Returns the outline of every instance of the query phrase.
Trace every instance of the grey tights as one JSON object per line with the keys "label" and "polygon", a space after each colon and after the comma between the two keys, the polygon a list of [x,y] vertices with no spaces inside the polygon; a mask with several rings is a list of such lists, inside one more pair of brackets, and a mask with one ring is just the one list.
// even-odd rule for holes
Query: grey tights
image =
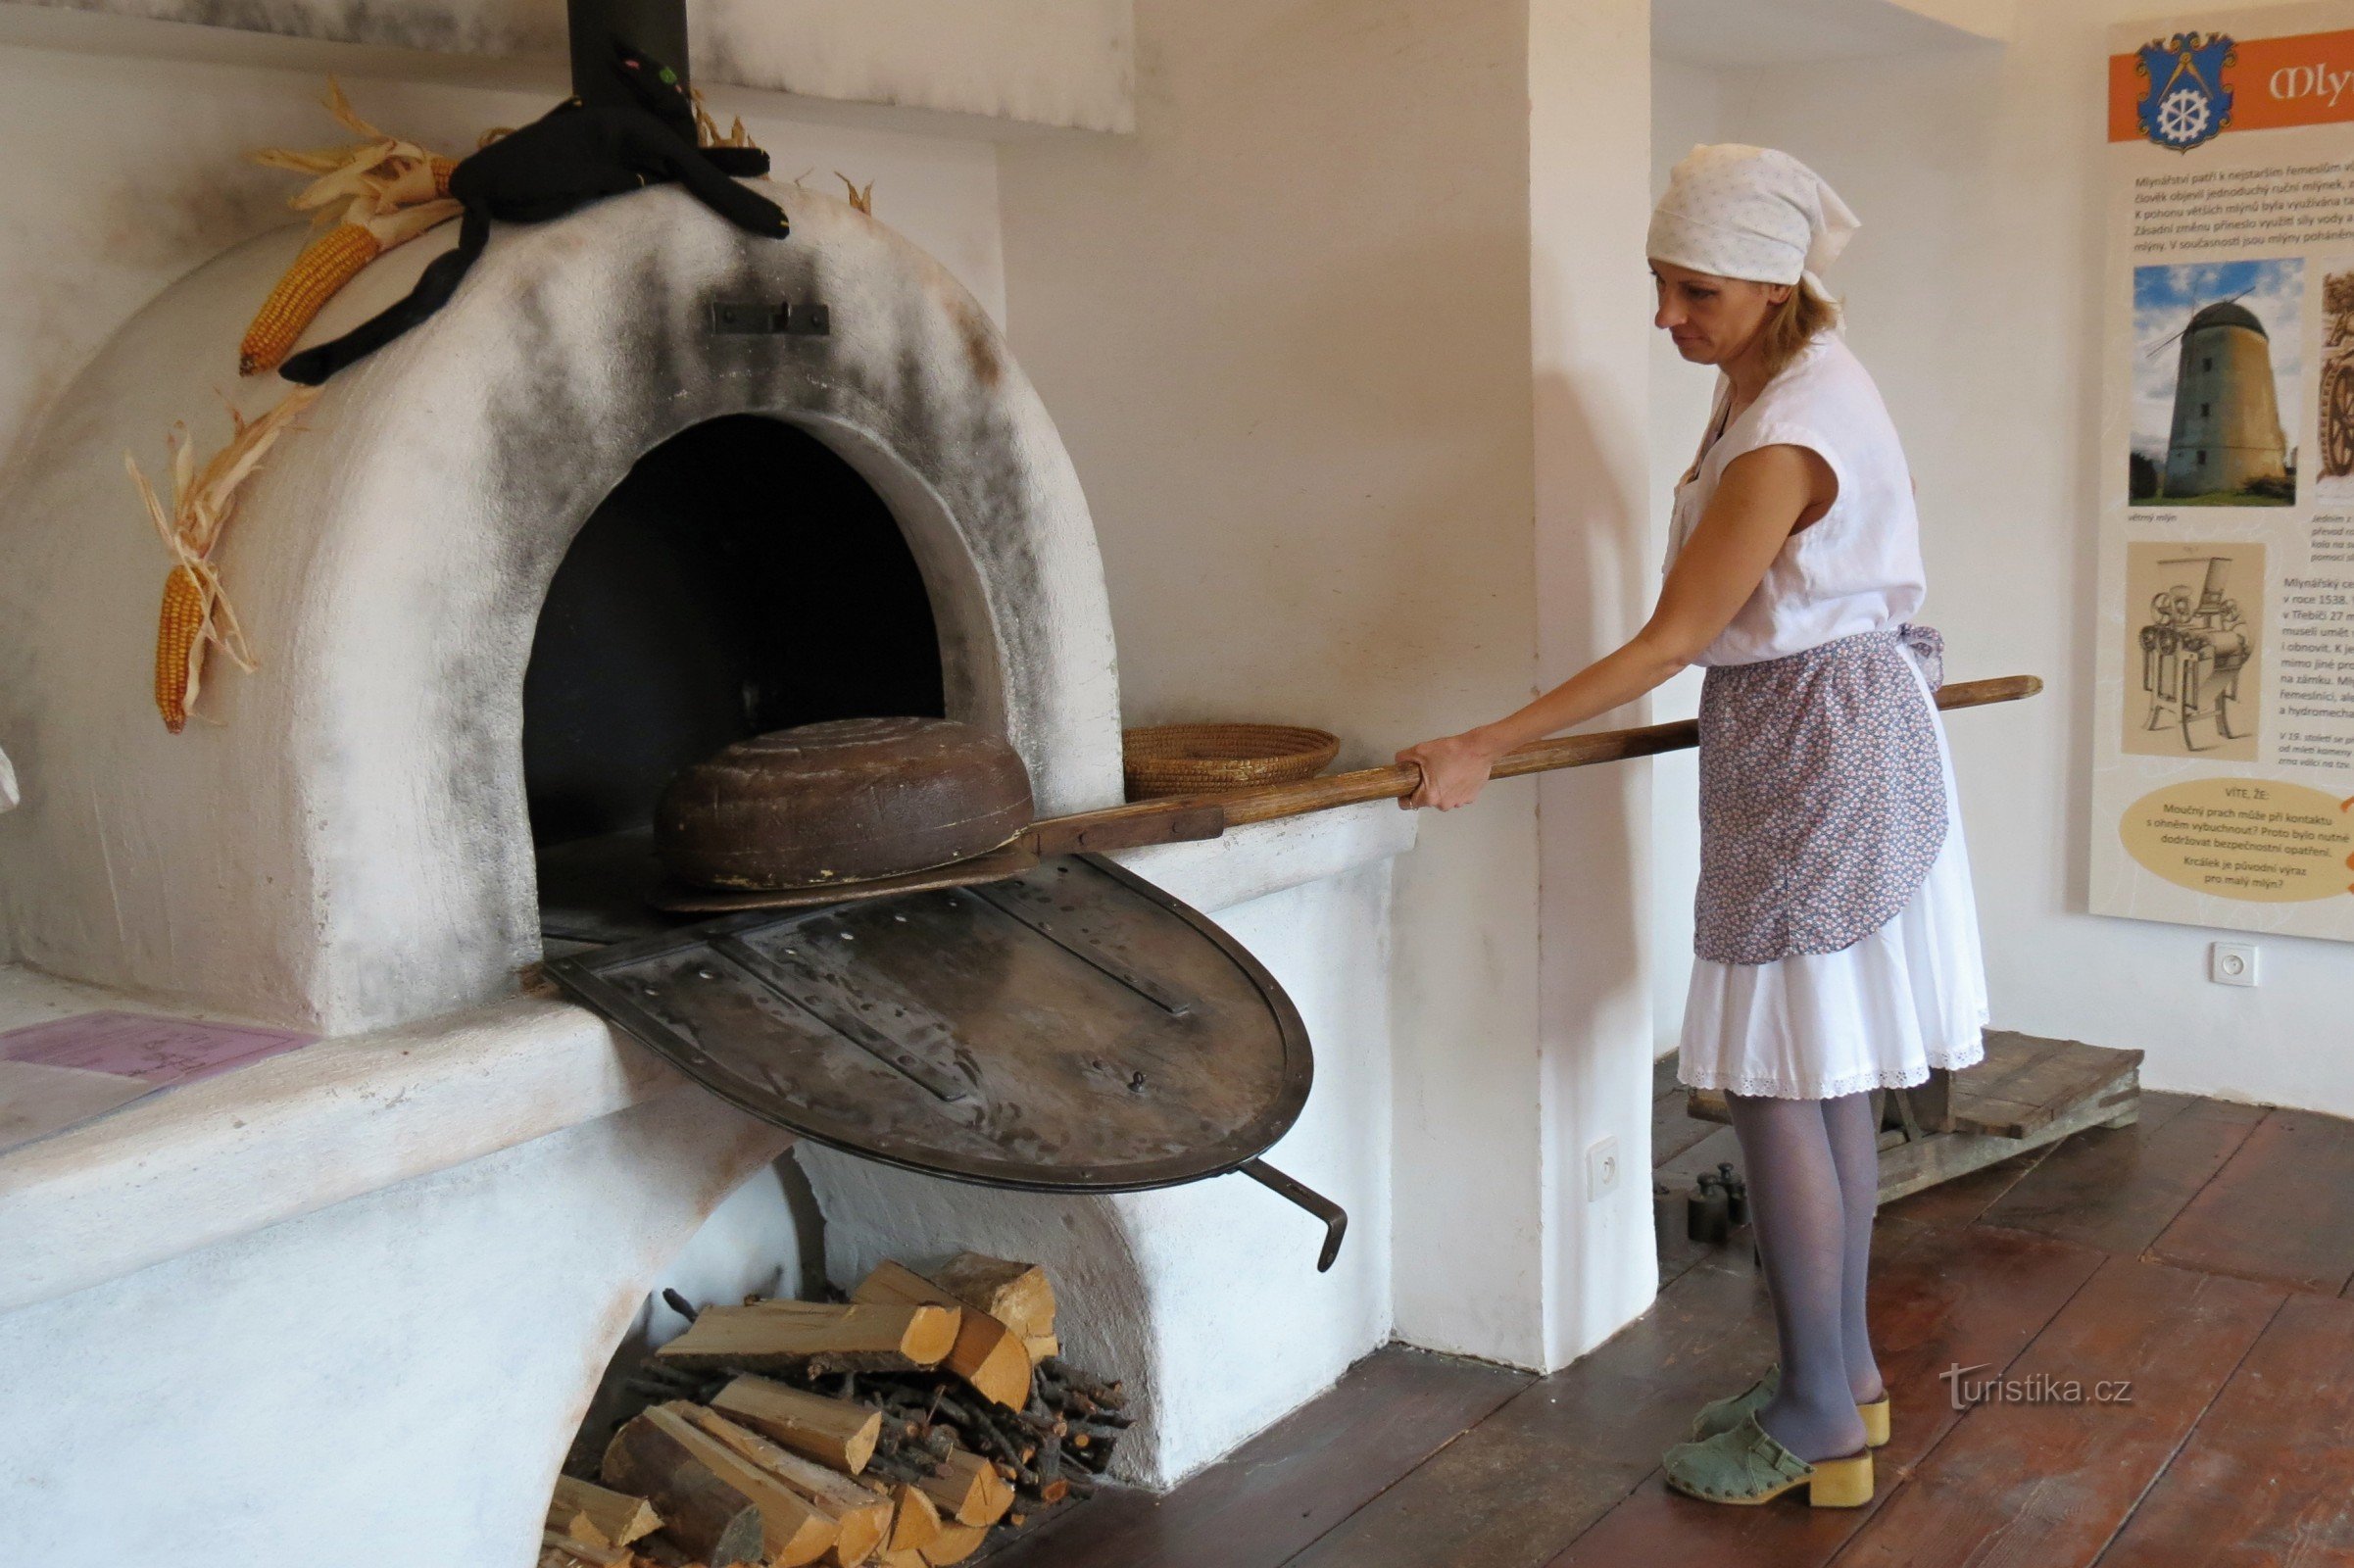
{"label": "grey tights", "polygon": [[1864,1427],[1855,1405],[1879,1398],[1884,1391],[1866,1327],[1865,1293],[1872,1226],[1877,1204],[1878,1140],[1869,1091],[1824,1101],[1726,1094],[1743,1159],[1751,1215],[1776,1321],[1781,1366],[1778,1393],[1755,1413],[1760,1426],[1801,1458],[1812,1460],[1854,1453],[1865,1445]]}

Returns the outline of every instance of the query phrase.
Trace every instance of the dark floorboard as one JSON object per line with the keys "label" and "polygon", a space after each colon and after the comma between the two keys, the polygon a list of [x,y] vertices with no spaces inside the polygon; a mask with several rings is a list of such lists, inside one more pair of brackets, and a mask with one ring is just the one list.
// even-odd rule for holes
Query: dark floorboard
{"label": "dark floorboard", "polygon": [[1104,1493],[1049,1528],[987,1558],[991,1568],[1138,1568],[1139,1564],[1200,1565],[1203,1568],[1276,1568],[1529,1387],[1534,1374],[1395,1346],[1358,1362],[1326,1394],[1161,1497],[1132,1491]]}
{"label": "dark floorboard", "polygon": [[2338,1296],[2354,1281],[2354,1122],[2305,1111],[2274,1109],[2259,1119],[2214,1176],[2187,1201],[2148,1248],[2153,1257],[2182,1266],[2281,1284],[2299,1290]]}
{"label": "dark floorboard", "polygon": [[[1393,1346],[1357,1363],[1336,1388],[1164,1496],[1110,1493],[988,1558],[990,1568],[1705,1568],[1727,1565],[2084,1568],[2354,1564],[2354,1123],[2310,1113],[2146,1092],[2136,1124],[2093,1129],[1884,1206],[1876,1228],[1872,1290],[1874,1347],[1893,1398],[1892,1442],[1877,1453],[1875,1500],[1860,1510],[1809,1509],[1795,1494],[1760,1508],[1725,1508],[1669,1492],[1656,1463],[1701,1402],[1743,1387],[1775,1354],[1770,1306],[1744,1226],[1719,1247],[1685,1240],[1680,1200],[1695,1174],[1741,1158],[1731,1128],[1686,1117],[1669,1057],[1654,1072],[1654,1176],[1675,1197],[1662,1229],[1660,1295],[1650,1309],[1574,1364],[1545,1378]],[[1957,1398],[1957,1376],[2003,1385],[1974,1402]]]}

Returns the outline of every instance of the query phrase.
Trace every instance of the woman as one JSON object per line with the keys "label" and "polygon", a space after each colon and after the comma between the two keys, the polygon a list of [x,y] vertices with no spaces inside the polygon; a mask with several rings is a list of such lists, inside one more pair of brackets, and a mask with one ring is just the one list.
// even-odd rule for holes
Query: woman
{"label": "woman", "polygon": [[1933,697],[1940,641],[1908,621],[1925,594],[1912,488],[1898,439],[1872,380],[1837,333],[1837,314],[1815,277],[1858,225],[1835,192],[1802,164],[1778,151],[1725,144],[1697,148],[1675,169],[1648,234],[1661,326],[1687,360],[1721,371],[1707,435],[1676,493],[1667,572],[1655,613],[1627,644],[1501,720],[1398,752],[1423,777],[1403,806],[1453,809],[1474,800],[1502,753],[1633,701],[1692,662],[1706,666],[1699,722],[1701,851],[1693,965],[1678,1060],[1681,1083],[1724,1090],[1741,1150],[1782,1358],[1743,1393],[1706,1405],[1663,1460],[1669,1485],[1711,1500],[1754,1503],[1803,1484],[1815,1505],[1857,1505],[1872,1496],[1871,1447],[1887,1441],[1888,1399],[1866,1332],[1865,1282],[1879,1170],[1871,1090],[1924,1083],[1931,1065],[1957,1069],[1981,1059],[1986,1008],[1974,907],[1950,763]]}

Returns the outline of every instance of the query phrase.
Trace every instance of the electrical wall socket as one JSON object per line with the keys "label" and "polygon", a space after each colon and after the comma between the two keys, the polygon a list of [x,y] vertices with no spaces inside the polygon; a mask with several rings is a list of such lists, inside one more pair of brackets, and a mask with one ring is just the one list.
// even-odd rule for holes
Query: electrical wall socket
{"label": "electrical wall socket", "polygon": [[1620,1157],[1615,1135],[1605,1137],[1591,1145],[1588,1152],[1589,1201],[1597,1200],[1618,1186],[1620,1175]]}
{"label": "electrical wall socket", "polygon": [[2255,987],[2259,984],[2258,950],[2254,944],[2215,942],[2210,947],[2210,978],[2214,983],[2243,987]]}

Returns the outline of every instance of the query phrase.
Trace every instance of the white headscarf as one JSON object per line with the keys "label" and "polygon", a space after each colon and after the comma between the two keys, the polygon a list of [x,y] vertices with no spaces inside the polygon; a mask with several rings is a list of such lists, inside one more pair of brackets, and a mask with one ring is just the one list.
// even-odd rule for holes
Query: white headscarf
{"label": "white headscarf", "polygon": [[1824,294],[1819,272],[1835,260],[1860,222],[1836,192],[1809,168],[1782,151],[1738,144],[1698,145],[1671,171],[1669,186],[1652,215],[1646,249],[1649,258],[1719,276],[1774,283],[1807,282]]}

